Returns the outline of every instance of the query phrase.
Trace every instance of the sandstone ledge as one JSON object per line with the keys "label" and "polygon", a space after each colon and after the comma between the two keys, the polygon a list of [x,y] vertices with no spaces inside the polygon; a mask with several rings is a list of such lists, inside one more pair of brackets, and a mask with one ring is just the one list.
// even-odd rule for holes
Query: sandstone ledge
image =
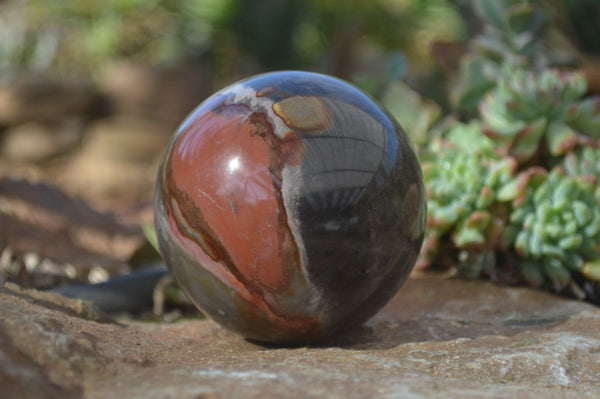
{"label": "sandstone ledge", "polygon": [[600,308],[525,288],[505,288],[482,282],[425,277],[410,279],[393,301],[363,327],[320,347],[272,348],[251,343],[221,328],[209,320],[182,321],[173,324],[121,323],[96,317],[80,303],[41,293],[26,293],[4,288],[0,290],[0,390],[7,397],[32,398],[233,398],[321,398],[326,397],[371,398],[416,398],[420,397],[493,398],[572,398],[596,397],[600,378]]}

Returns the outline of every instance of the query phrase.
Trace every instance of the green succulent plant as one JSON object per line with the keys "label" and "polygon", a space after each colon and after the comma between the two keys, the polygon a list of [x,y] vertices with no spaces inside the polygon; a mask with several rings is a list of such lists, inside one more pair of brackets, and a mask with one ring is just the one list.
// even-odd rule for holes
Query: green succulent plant
{"label": "green succulent plant", "polygon": [[572,273],[579,273],[591,280],[599,281],[600,271],[600,204],[594,193],[596,185],[581,176],[570,176],[561,168],[555,168],[549,174],[541,168],[532,168],[521,173],[510,183],[501,198],[506,200],[512,199],[513,207],[508,224],[504,232],[504,239],[523,260],[520,266],[523,276],[531,285],[540,286],[549,280],[552,290],[559,292],[572,283]]}
{"label": "green succulent plant", "polygon": [[539,74],[521,69],[508,68],[494,90],[488,93],[480,105],[480,114],[485,134],[494,139],[499,145],[498,149],[502,154],[514,156],[521,164],[527,162],[536,156],[542,158],[536,161],[546,167],[550,166],[544,159],[563,155],[575,148],[579,144],[588,144],[594,142],[600,135],[600,109],[598,99],[594,98],[583,99],[586,89],[585,79],[577,73],[561,73],[555,70],[548,70]]}
{"label": "green succulent plant", "polygon": [[556,292],[564,291],[566,287],[584,297],[588,295],[574,282],[582,276],[587,281],[600,283],[600,203],[600,150],[596,148],[600,134],[600,109],[597,98],[584,98],[586,84],[581,75],[550,70],[537,74],[525,70],[506,68],[504,77],[481,103],[481,122],[474,120],[468,124],[456,123],[428,146],[422,157],[424,175],[429,196],[427,234],[420,265],[425,266],[451,254],[459,273],[464,276],[497,275],[505,265],[497,260],[515,260],[516,265],[510,273],[518,275],[532,285],[543,285]]}
{"label": "green succulent plant", "polygon": [[[457,115],[475,117],[468,124],[456,122],[428,145],[421,155],[425,183],[429,197],[426,237],[419,266],[454,267],[460,276],[475,277],[488,276],[496,281],[511,282],[524,281],[532,285],[600,302],[600,97],[586,97],[587,83],[582,75],[548,68],[551,55],[546,54],[545,30],[547,13],[534,5],[538,2],[519,0],[501,0],[497,2],[478,0],[478,11],[485,21],[485,33],[470,43],[470,53],[463,59],[460,98],[456,104]],[[477,107],[478,114],[465,112],[468,106]]]}
{"label": "green succulent plant", "polygon": [[422,156],[422,166],[429,199],[428,208],[427,236],[425,242],[425,251],[420,263],[424,267],[437,255],[440,238],[448,233],[454,246],[460,249],[482,250],[491,246],[498,234],[498,226],[491,207],[496,200],[496,193],[512,178],[517,166],[516,161],[509,157],[498,159],[493,153],[493,142],[481,133],[481,126],[476,122],[468,124],[457,123],[441,137],[434,141]]}

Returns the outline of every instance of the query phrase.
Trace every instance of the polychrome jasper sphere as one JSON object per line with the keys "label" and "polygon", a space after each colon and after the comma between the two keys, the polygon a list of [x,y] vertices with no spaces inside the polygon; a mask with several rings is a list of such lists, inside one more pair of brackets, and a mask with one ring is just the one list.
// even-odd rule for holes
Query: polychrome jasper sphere
{"label": "polychrome jasper sphere", "polygon": [[253,340],[283,344],[315,342],[336,333],[345,331],[366,321],[396,293],[412,269],[422,243],[426,216],[425,193],[418,159],[406,135],[395,120],[358,89],[340,80],[322,75],[303,72],[274,72],[253,77],[221,90],[197,107],[180,126],[170,143],[160,169],[155,200],[155,221],[161,251],[175,279],[199,309],[220,324]]}

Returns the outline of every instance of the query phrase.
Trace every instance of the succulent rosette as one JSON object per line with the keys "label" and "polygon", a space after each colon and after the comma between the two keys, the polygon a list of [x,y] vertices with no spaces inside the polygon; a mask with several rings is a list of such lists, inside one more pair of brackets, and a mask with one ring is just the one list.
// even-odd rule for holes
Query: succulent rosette
{"label": "succulent rosette", "polygon": [[600,113],[599,100],[593,97],[582,99],[587,89],[585,79],[578,73],[563,73],[553,70],[548,70],[539,74],[521,69],[507,68],[497,86],[489,92],[480,104],[480,113],[485,133],[500,145],[500,153],[515,157],[519,163],[525,163],[537,156],[544,158],[547,153],[552,157],[561,156],[574,149],[577,145],[594,143],[600,135]]}
{"label": "succulent rosette", "polygon": [[499,193],[499,198],[505,200],[512,199],[513,209],[510,215],[508,226],[504,229],[504,239],[522,259],[521,268],[524,279],[533,285],[540,286],[549,281],[551,290],[558,292],[569,286],[573,289],[573,273],[583,274],[587,279],[600,281],[600,204],[594,194],[596,186],[581,176],[570,176],[561,168],[555,168],[549,174],[543,168],[531,168],[521,173]]}
{"label": "succulent rosette", "polygon": [[428,211],[427,234],[422,258],[420,262],[421,267],[427,265],[436,254],[439,247],[440,238],[448,233],[454,246],[459,249],[482,250],[495,242],[500,228],[490,208],[495,201],[497,191],[511,179],[516,169],[516,161],[509,157],[498,159],[493,152],[493,142],[481,133],[480,125],[476,122],[469,124],[457,124],[440,138],[434,141],[427,152],[423,153],[423,170],[428,196]]}

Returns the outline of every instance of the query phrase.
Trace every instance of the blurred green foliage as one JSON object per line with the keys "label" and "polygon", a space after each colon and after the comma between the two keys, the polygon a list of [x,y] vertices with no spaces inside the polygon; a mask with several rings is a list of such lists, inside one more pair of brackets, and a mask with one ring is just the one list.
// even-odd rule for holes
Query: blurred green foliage
{"label": "blurred green foliage", "polygon": [[557,5],[561,7],[562,12],[558,15],[559,21],[562,25],[572,36],[576,45],[580,51],[591,54],[600,54],[600,40],[598,40],[598,29],[600,18],[600,1],[596,0],[555,0]]}
{"label": "blurred green foliage", "polygon": [[473,38],[469,45],[470,50],[461,61],[461,68],[458,81],[453,93],[453,102],[460,111],[470,116],[476,115],[478,105],[485,93],[494,87],[498,78],[502,73],[502,65],[509,64],[515,66],[538,68],[546,67],[550,62],[546,44],[544,40],[545,29],[547,25],[550,11],[547,7],[540,7],[540,2],[533,1],[511,0],[498,1],[478,0],[474,4],[475,11],[485,22],[482,31]]}
{"label": "blurred green foliage", "polygon": [[203,64],[217,77],[232,78],[267,70],[284,69],[312,69],[350,79],[355,77],[376,89],[383,83],[379,76],[402,77],[406,71],[404,55],[417,64],[431,64],[428,55],[430,42],[439,38],[460,39],[465,35],[460,15],[448,0],[348,0],[92,0],[86,1],[8,0],[0,4],[0,73],[7,75],[27,70],[55,74],[94,74],[108,63],[124,59],[151,64]]}

